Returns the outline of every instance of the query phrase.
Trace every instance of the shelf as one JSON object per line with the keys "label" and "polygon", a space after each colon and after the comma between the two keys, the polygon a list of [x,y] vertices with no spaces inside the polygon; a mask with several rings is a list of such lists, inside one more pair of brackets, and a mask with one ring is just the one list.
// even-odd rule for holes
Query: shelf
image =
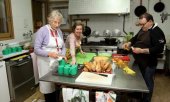
{"label": "shelf", "polygon": [[49,4],[53,4],[60,3],[68,3],[68,0],[58,0],[56,1],[48,1]]}
{"label": "shelf", "polygon": [[73,31],[70,29],[61,29],[62,32],[67,32],[71,33]]}
{"label": "shelf", "polygon": [[29,50],[23,50],[20,52],[12,53],[7,55],[3,55],[2,59],[1,57],[0,60],[3,60],[16,56],[27,53],[29,53]]}
{"label": "shelf", "polygon": [[73,21],[81,20],[82,21],[89,21],[89,18],[74,18]]}
{"label": "shelf", "polygon": [[[109,38],[108,36],[103,36],[101,35],[97,36],[91,35],[88,37],[104,37]],[[110,36],[110,38],[111,38],[124,37],[126,36]]]}

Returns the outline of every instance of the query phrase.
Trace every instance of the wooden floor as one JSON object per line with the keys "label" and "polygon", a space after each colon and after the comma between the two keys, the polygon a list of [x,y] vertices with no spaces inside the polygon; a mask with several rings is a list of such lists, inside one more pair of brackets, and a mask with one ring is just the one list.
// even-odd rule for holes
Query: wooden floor
{"label": "wooden floor", "polygon": [[[168,76],[163,73],[156,73],[155,80],[155,84],[154,91],[152,99],[152,102],[170,102],[170,76]],[[44,100],[44,99],[43,95],[39,92],[39,88],[37,88],[37,90],[35,94],[34,94],[26,100],[23,102],[46,102],[42,100]]]}
{"label": "wooden floor", "polygon": [[156,73],[155,81],[154,94],[153,92],[152,102],[170,102],[170,78],[169,74],[168,76],[163,73]]}
{"label": "wooden floor", "polygon": [[44,100],[44,98],[43,94],[41,94],[40,90],[39,92],[39,87],[37,87],[37,89],[35,93],[23,102],[46,102],[42,100]]}

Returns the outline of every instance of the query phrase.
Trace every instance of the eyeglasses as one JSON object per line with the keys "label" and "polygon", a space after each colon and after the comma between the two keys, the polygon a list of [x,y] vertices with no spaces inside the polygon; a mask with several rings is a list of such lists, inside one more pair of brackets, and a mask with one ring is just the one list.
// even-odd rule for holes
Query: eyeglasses
{"label": "eyeglasses", "polygon": [[145,24],[141,24],[144,26],[149,22],[148,20]]}
{"label": "eyeglasses", "polygon": [[143,27],[150,21],[147,21],[147,22],[143,24],[139,23],[136,24],[136,26],[140,26]]}

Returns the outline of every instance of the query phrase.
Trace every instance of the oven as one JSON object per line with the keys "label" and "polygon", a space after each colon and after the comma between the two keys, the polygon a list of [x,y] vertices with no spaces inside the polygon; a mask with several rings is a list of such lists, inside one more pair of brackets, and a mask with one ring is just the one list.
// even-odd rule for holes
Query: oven
{"label": "oven", "polygon": [[33,71],[33,67],[32,60],[30,56],[31,55],[23,55],[13,58],[10,59],[6,61],[7,71],[8,80],[10,93],[10,98],[12,102],[14,101],[15,102],[22,102],[27,98],[32,95],[35,91],[35,80]]}
{"label": "oven", "polygon": [[99,42],[89,42],[85,44],[82,44],[82,50],[86,52],[106,52],[117,53],[117,47],[118,49],[117,44],[113,45],[106,44],[105,42],[101,41]]}

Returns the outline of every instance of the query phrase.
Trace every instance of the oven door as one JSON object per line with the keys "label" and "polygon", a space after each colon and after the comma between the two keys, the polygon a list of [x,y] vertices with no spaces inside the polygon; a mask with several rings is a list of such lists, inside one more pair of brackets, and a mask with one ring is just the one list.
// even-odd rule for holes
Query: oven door
{"label": "oven door", "polygon": [[31,57],[28,57],[28,58],[20,60],[14,61],[10,61],[6,63],[8,67],[7,68],[8,80],[10,88],[10,93],[11,101],[20,102],[22,102],[31,95],[35,92],[35,80],[33,70],[33,66]]}
{"label": "oven door", "polygon": [[28,80],[32,77],[34,76],[33,69],[33,67],[32,60],[24,60],[24,61],[17,63],[16,63],[10,67],[11,71],[12,79],[13,87],[16,87],[24,82]]}

